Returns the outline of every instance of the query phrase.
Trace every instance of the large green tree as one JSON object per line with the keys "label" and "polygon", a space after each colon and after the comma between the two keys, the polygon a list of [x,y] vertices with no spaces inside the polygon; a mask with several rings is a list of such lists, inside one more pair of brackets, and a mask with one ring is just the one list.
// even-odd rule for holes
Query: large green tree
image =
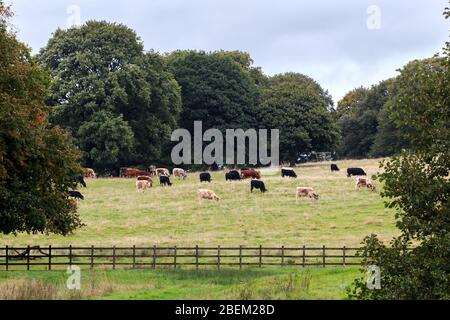
{"label": "large green tree", "polygon": [[361,253],[364,265],[377,265],[381,272],[381,288],[377,290],[370,290],[362,278],[355,281],[352,296],[362,299],[450,299],[450,182],[449,178],[450,164],[450,72],[449,45],[444,58],[436,57],[420,61],[413,61],[400,70],[400,75],[396,78],[390,104],[387,110],[390,118],[401,131],[404,139],[410,144],[410,149],[384,162],[384,173],[380,174],[380,180],[384,182],[383,196],[387,198],[386,205],[396,210],[397,227],[401,230],[400,236],[394,238],[388,246],[381,242],[375,234],[364,239],[364,246]]}
{"label": "large green tree", "polygon": [[50,82],[49,77],[31,56],[29,48],[17,40],[14,34],[7,30],[7,20],[11,13],[0,0],[0,233],[32,232],[56,233],[65,235],[82,225],[78,215],[71,206],[67,196],[67,191],[76,186],[72,179],[82,171],[77,161],[79,154],[73,146],[69,135],[61,130],[50,126],[47,121],[48,108],[44,104]]}
{"label": "large green tree", "polygon": [[167,56],[168,65],[182,89],[182,97],[183,109],[180,121],[180,126],[193,132],[193,121],[202,120],[204,129],[215,128],[222,130],[230,128],[248,128],[256,126],[254,115],[259,91],[254,78],[249,69],[251,61],[247,55],[237,52],[228,53],[222,51],[209,53],[194,51],[176,51]]}
{"label": "large green tree", "polygon": [[[116,165],[142,163],[147,163],[160,157],[164,144],[168,143],[171,131],[176,125],[181,106],[180,89],[173,77],[166,69],[163,59],[154,52],[144,53],[142,44],[134,31],[124,25],[104,22],[91,21],[80,27],[64,30],[58,29],[38,56],[40,63],[49,70],[52,77],[52,95],[48,102],[52,105],[51,122],[70,130],[78,144],[82,141],[86,141],[87,137],[79,136],[87,131],[78,129],[86,122],[90,122],[97,112],[104,111],[115,117],[122,116],[122,121],[131,128],[134,136],[131,150],[127,147],[121,151],[130,151],[127,158]],[[104,141],[98,143],[97,150],[110,144],[108,135],[103,135]],[[93,166],[100,170],[108,167],[110,163],[95,162]],[[91,158],[84,157],[85,165],[89,164]]]}
{"label": "large green tree", "polygon": [[312,151],[333,151],[338,139],[338,130],[332,112],[332,100],[328,92],[323,90],[317,82],[307,76],[296,73],[287,73],[274,76],[270,78],[261,98],[261,104],[258,109],[258,122],[260,128],[275,129],[280,129],[280,160],[294,163],[300,153]]}

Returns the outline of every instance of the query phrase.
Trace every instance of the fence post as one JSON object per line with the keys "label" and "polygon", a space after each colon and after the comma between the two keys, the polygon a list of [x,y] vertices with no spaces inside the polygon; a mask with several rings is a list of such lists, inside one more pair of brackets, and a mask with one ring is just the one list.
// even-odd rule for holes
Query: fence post
{"label": "fence post", "polygon": [[177,248],[178,247],[174,246],[174,266],[175,270],[177,266]]}
{"label": "fence post", "polygon": [[5,261],[6,265],[5,267],[7,272],[9,269],[9,249],[8,245],[6,245],[5,249],[6,263]]}
{"label": "fence post", "polygon": [[72,245],[69,245],[69,265],[72,266]]}
{"label": "fence post", "polygon": [[30,245],[28,245],[27,248],[27,271],[30,270]]}
{"label": "fence post", "polygon": [[343,246],[343,266],[346,266],[346,246]]}
{"label": "fence post", "polygon": [[262,245],[260,245],[259,250],[259,267],[263,266],[262,265]]}
{"label": "fence post", "polygon": [[152,265],[153,263],[153,268],[157,267],[156,266],[156,245],[154,245],[153,248],[153,261]]}
{"label": "fence post", "polygon": [[325,256],[326,258],[325,253],[325,245],[323,245],[323,250],[322,254],[323,260],[323,267],[325,267],[326,263],[325,258],[326,260]]}
{"label": "fence post", "polygon": [[53,246],[49,245],[48,252],[49,256],[48,257],[48,270],[51,271],[52,263],[52,247]]}
{"label": "fence post", "polygon": [[91,245],[91,264],[90,268],[93,269],[94,265],[94,247],[95,246]]}
{"label": "fence post", "polygon": [[305,245],[303,245],[303,252],[302,256],[303,254],[302,259],[302,266],[304,269],[305,265]]}
{"label": "fence post", "polygon": [[116,256],[116,248],[117,247],[113,246],[113,270],[115,270]]}
{"label": "fence post", "polygon": [[239,266],[241,270],[242,268],[242,245],[240,245],[239,250]]}
{"label": "fence post", "polygon": [[198,245],[196,245],[196,258],[195,256],[196,260],[196,270],[198,270],[199,266],[199,254]]}
{"label": "fence post", "polygon": [[220,270],[220,255],[221,251],[220,248],[220,244],[218,247],[218,261],[217,259],[218,265],[218,270]]}
{"label": "fence post", "polygon": [[133,263],[132,268],[135,269],[135,265],[136,261],[135,258],[136,260],[136,247],[137,246],[133,245],[133,252],[132,250],[133,254],[132,252]]}
{"label": "fence post", "polygon": [[282,256],[281,259],[281,266],[284,266],[284,244],[281,249]]}

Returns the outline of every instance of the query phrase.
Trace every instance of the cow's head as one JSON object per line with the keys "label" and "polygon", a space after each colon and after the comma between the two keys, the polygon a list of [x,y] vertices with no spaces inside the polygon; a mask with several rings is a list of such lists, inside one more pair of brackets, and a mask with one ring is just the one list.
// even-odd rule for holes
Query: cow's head
{"label": "cow's head", "polygon": [[310,196],[311,196],[316,200],[320,199],[319,198],[319,195],[314,192],[311,192]]}
{"label": "cow's head", "polygon": [[213,200],[217,202],[221,199],[216,195],[213,195]]}

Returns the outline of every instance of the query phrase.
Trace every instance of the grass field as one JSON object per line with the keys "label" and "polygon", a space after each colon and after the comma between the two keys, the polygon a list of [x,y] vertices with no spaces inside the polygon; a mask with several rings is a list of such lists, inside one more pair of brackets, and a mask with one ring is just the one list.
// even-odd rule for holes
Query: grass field
{"label": "grass field", "polygon": [[[296,168],[298,179],[281,178],[278,170],[262,169],[262,178],[268,190],[265,194],[255,191],[251,195],[249,180],[238,182],[225,182],[224,172],[213,173],[213,182],[209,184],[200,184],[197,173],[190,174],[186,180],[172,179],[173,187],[160,187],[158,182],[146,193],[136,193],[134,179],[89,179],[87,188],[80,189],[85,196],[85,200],[79,202],[79,213],[86,226],[65,237],[52,235],[32,235],[24,234],[0,236],[0,245],[63,245],[128,246],[132,245],[223,246],[303,246],[359,246],[363,237],[374,232],[386,242],[398,233],[394,223],[394,211],[385,208],[378,191],[383,187],[376,181],[377,193],[366,190],[355,191],[354,180],[346,177],[345,168],[352,166],[363,167],[370,177],[379,170],[378,160],[337,161],[341,169],[340,173],[330,173],[329,163],[306,164]],[[274,267],[214,270],[206,268],[198,271],[188,269],[124,270],[109,271],[105,270],[83,271],[83,288],[79,293],[68,292],[64,285],[67,276],[64,272],[24,271],[0,272],[0,297],[8,298],[8,292],[23,292],[23,297],[45,295],[51,298],[143,299],[346,299],[345,289],[359,273],[356,267],[298,268],[290,267]],[[300,204],[295,203],[295,190],[296,186],[312,186],[321,195],[318,201],[303,198]],[[198,188],[210,188],[222,198],[218,204],[207,200],[199,201],[197,194]]]}
{"label": "grass field", "polygon": [[[298,179],[281,178],[278,171],[263,170],[262,179],[269,191],[263,195],[257,190],[250,194],[249,180],[238,182],[225,182],[224,172],[214,173],[212,184],[200,184],[197,174],[190,174],[186,180],[173,180],[173,187],[161,187],[155,182],[154,187],[145,193],[136,193],[134,179],[87,179],[88,188],[80,189],[85,196],[85,200],[79,202],[79,213],[86,226],[65,237],[61,236],[31,235],[25,234],[0,236],[0,245],[52,244],[95,245],[109,246],[114,245],[227,245],[312,246],[316,245],[339,246],[358,246],[365,235],[376,232],[382,239],[387,240],[397,233],[393,212],[385,208],[378,192],[364,190],[354,191],[354,178],[347,178],[344,171],[347,166],[361,166],[370,176],[378,171],[378,160],[339,161],[340,173],[331,174],[327,163],[305,165],[297,168]],[[296,186],[313,186],[321,196],[318,201],[303,198],[300,204],[295,203],[295,190]],[[203,186],[214,191],[221,197],[220,203],[204,200],[199,202],[196,191]]]}

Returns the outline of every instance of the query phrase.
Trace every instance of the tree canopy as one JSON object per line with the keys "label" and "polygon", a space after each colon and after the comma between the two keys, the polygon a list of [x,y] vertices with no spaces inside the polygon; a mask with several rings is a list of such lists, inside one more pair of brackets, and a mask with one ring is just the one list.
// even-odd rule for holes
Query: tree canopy
{"label": "tree canopy", "polygon": [[29,48],[17,40],[14,34],[7,30],[7,20],[11,13],[0,1],[0,231],[6,234],[19,232],[67,234],[82,225],[78,215],[73,209],[67,197],[67,191],[74,186],[73,178],[82,171],[77,161],[80,156],[71,143],[70,135],[60,129],[51,127],[47,121],[48,109],[44,103],[50,83],[49,77],[31,56]]}

